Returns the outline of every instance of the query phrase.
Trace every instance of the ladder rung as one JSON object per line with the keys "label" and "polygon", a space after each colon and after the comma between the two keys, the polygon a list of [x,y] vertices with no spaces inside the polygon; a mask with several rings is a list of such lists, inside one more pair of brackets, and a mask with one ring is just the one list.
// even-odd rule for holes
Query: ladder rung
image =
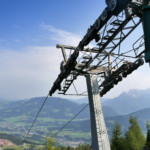
{"label": "ladder rung", "polygon": [[65,85],[70,85],[70,83],[65,83]]}
{"label": "ladder rung", "polygon": [[62,90],[60,91],[66,92],[66,90]]}
{"label": "ladder rung", "polygon": [[84,66],[86,65],[82,63],[81,63],[77,66],[83,67]]}
{"label": "ladder rung", "polygon": [[80,63],[85,64],[89,62],[85,60],[84,60]]}
{"label": "ladder rung", "polygon": [[75,72],[70,73],[75,76],[78,75],[78,74],[79,73]]}
{"label": "ladder rung", "polygon": [[65,89],[69,87],[65,84],[63,88]]}
{"label": "ladder rung", "polygon": [[78,68],[82,68],[87,65],[79,65]]}
{"label": "ladder rung", "polygon": [[111,47],[107,47],[104,49],[112,49],[116,47],[114,46],[109,46]]}
{"label": "ladder rung", "polygon": [[105,42],[101,42],[96,45],[102,46],[106,43]]}
{"label": "ladder rung", "polygon": [[63,93],[57,93],[60,94],[65,94]]}
{"label": "ladder rung", "polygon": [[103,38],[104,40],[108,40],[111,36],[107,35],[104,37]]}
{"label": "ladder rung", "polygon": [[83,59],[92,59],[92,56],[83,56]]}
{"label": "ladder rung", "polygon": [[72,80],[66,80],[66,82],[72,82]]}
{"label": "ladder rung", "polygon": [[113,28],[109,30],[108,33],[113,33],[117,30],[114,28]]}
{"label": "ladder rung", "polygon": [[112,22],[111,25],[120,26],[121,25],[123,21],[119,20],[116,20]]}
{"label": "ladder rung", "polygon": [[122,40],[124,38],[122,37],[117,37],[119,38],[115,38],[112,40]]}
{"label": "ladder rung", "polygon": [[57,93],[59,94],[63,94],[64,95],[66,93],[62,92]]}
{"label": "ladder rung", "polygon": [[123,30],[130,29],[134,28],[136,26],[132,26],[128,27],[124,27]]}

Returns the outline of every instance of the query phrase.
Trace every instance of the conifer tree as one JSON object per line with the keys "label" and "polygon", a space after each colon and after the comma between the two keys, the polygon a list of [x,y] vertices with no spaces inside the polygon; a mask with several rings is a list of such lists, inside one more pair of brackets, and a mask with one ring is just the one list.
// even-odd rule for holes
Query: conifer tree
{"label": "conifer tree", "polygon": [[125,136],[126,138],[127,150],[140,150],[144,148],[145,143],[145,139],[144,135],[143,135],[140,127],[137,121],[137,119],[131,116],[129,122],[130,122],[130,126],[128,131],[127,131]]}
{"label": "conifer tree", "polygon": [[54,138],[52,134],[52,132],[50,136],[51,137],[46,137],[46,144],[43,149],[44,150],[60,150],[60,148],[56,147],[56,143]]}
{"label": "conifer tree", "polygon": [[147,125],[147,135],[146,142],[144,150],[150,150],[150,122],[147,122],[146,127]]}
{"label": "conifer tree", "polygon": [[75,149],[78,150],[92,150],[91,146],[89,145],[80,145]]}
{"label": "conifer tree", "polygon": [[124,142],[124,138],[122,136],[122,132],[121,128],[119,124],[119,122],[115,123],[112,133],[111,149],[112,150],[126,150],[125,147]]}

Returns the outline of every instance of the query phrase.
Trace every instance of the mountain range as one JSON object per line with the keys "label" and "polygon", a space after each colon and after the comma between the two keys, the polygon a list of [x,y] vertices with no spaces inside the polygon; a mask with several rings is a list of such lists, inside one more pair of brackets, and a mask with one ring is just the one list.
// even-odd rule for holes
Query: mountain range
{"label": "mountain range", "polygon": [[[117,97],[110,99],[103,99],[102,97],[102,106],[108,106],[115,110],[118,114],[122,115],[126,115],[140,110],[146,108],[150,108],[150,89],[143,90],[139,90],[135,89],[133,90],[128,91],[130,92],[125,92],[120,95]],[[84,103],[88,103],[88,99],[87,97],[79,100],[73,100],[73,102],[80,104]]]}
{"label": "mountain range", "polygon": [[126,115],[140,110],[146,108],[150,108],[150,89],[146,89],[148,90],[130,90],[129,92],[125,93],[123,93],[119,96],[115,98],[109,100],[105,102],[104,100],[103,105],[104,106],[110,106],[120,114],[122,115]]}
{"label": "mountain range", "polygon": [[[119,96],[115,98],[106,100],[102,99],[102,103],[105,120],[109,135],[111,135],[112,129],[115,122],[119,121],[124,133],[128,129],[129,125],[129,118],[131,115],[137,117],[140,125],[144,133],[146,132],[145,125],[146,121],[150,120],[150,89],[146,90],[132,90],[126,93],[123,93]],[[50,131],[56,132],[65,124],[86,105],[83,98],[82,104],[80,104],[76,101],[69,100],[56,97],[50,97],[45,104],[32,129],[28,139],[39,140],[50,133]],[[35,97],[37,98],[32,98],[28,100],[12,101],[8,101],[1,99],[0,102],[0,132],[4,133],[6,132],[23,138],[36,116],[45,98],[43,97]],[[63,140],[67,142],[70,141],[79,141],[90,142],[90,122],[89,105],[66,127],[65,127],[61,133],[56,136],[56,137],[59,142]]]}

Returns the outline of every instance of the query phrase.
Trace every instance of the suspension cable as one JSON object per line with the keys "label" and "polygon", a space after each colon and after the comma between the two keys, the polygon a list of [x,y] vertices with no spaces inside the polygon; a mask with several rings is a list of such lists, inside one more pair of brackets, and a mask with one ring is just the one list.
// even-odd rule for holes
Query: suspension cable
{"label": "suspension cable", "polygon": [[29,134],[31,130],[39,115],[41,111],[47,100],[49,96],[49,94],[48,94],[42,104],[36,116],[29,129],[27,133],[22,142],[22,145],[24,143]]}
{"label": "suspension cable", "polygon": [[76,115],[73,116],[75,117],[73,117],[64,125],[59,129],[59,131],[54,134],[54,136],[58,135],[66,126],[72,122],[72,120],[74,120],[86,107],[90,104],[86,104]]}

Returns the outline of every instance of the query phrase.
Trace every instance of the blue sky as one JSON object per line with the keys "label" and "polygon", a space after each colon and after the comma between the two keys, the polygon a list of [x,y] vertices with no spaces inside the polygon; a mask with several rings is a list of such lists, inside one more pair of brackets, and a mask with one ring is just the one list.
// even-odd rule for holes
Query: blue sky
{"label": "blue sky", "polygon": [[[89,0],[66,0],[62,1],[58,0],[0,0],[0,17],[1,21],[0,26],[0,68],[1,72],[0,77],[0,97],[11,98],[17,98],[21,99],[33,97],[38,96],[43,96],[47,95],[47,94],[60,71],[59,70],[59,66],[62,59],[61,52],[55,48],[55,44],[67,44],[77,46],[77,45],[86,32],[88,27],[94,22],[104,9],[106,5],[104,0],[97,0],[93,1]],[[146,65],[124,81],[109,93],[107,97],[113,97],[118,95],[122,92],[130,89],[137,88],[144,89],[150,87],[149,71],[148,65]],[[56,93],[55,96],[59,96]]]}
{"label": "blue sky", "polygon": [[0,37],[1,41],[0,46],[8,48],[10,47],[17,48],[21,48],[24,46],[31,45],[35,46],[36,44],[43,46],[52,44],[55,45],[54,41],[50,41],[45,38],[49,35],[41,29],[40,26],[42,23],[49,24],[54,27],[60,29],[65,30],[69,32],[76,33],[81,32],[85,33],[86,29],[88,28],[89,24],[92,24],[99,14],[104,7],[105,3],[97,0],[93,4],[93,1],[89,0],[75,0],[77,1],[69,0],[62,1],[58,0],[43,0],[45,1],[39,0],[1,0],[0,3],[1,8],[0,9],[0,16],[1,20],[0,29]]}

